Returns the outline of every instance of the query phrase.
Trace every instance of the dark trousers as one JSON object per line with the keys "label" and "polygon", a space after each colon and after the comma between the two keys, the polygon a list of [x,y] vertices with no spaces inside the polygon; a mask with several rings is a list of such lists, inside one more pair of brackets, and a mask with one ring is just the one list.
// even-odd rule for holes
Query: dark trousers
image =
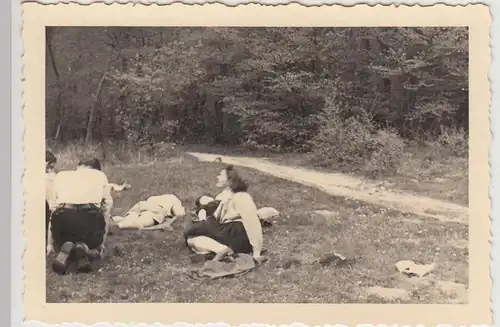
{"label": "dark trousers", "polygon": [[61,207],[54,210],[51,219],[51,230],[55,248],[59,250],[65,242],[79,243],[77,242],[85,243],[91,249],[95,249],[102,245],[105,233],[105,221],[103,213],[98,207],[91,205],[83,205],[79,207]]}

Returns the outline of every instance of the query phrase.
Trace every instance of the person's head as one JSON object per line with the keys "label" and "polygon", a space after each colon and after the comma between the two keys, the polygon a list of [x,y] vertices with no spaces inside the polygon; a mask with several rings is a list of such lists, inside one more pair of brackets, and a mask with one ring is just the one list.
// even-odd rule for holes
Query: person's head
{"label": "person's head", "polygon": [[47,172],[54,169],[57,161],[57,159],[54,154],[50,151],[47,150],[46,153],[46,172]]}
{"label": "person's head", "polygon": [[185,216],[186,214],[186,213],[185,209],[182,204],[178,203],[179,204],[176,204],[172,207],[171,212],[172,216],[181,217]]}
{"label": "person's head", "polygon": [[195,206],[198,207],[205,205],[215,200],[211,195],[207,194],[204,195],[200,197],[195,200]]}
{"label": "person's head", "polygon": [[217,179],[217,187],[226,187],[230,188],[233,193],[243,192],[247,192],[248,187],[247,183],[243,180],[239,174],[235,169],[233,165],[229,165],[224,169],[222,170]]}
{"label": "person's head", "polygon": [[78,162],[77,167],[84,167],[93,169],[101,171],[101,165],[98,159],[96,158],[86,158],[88,159],[83,159]]}

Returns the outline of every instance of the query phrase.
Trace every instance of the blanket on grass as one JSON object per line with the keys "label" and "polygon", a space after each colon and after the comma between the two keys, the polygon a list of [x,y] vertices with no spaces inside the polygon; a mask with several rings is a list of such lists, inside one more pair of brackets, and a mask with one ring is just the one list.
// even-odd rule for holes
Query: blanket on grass
{"label": "blanket on grass", "polygon": [[225,277],[233,277],[240,276],[247,273],[255,268],[260,265],[254,261],[252,256],[248,254],[239,253],[234,256],[233,260],[229,261],[213,261],[211,260],[205,261],[202,267],[198,269],[194,269],[188,272],[189,276],[192,278],[200,280],[224,278]]}

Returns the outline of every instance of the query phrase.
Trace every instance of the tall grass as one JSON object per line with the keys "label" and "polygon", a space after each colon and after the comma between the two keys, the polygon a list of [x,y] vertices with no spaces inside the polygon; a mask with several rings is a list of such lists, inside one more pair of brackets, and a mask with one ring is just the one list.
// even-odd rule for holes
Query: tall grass
{"label": "tall grass", "polygon": [[154,145],[140,146],[136,146],[126,143],[94,144],[86,145],[82,142],[65,144],[49,143],[46,148],[52,151],[56,156],[58,161],[57,165],[60,170],[73,169],[82,158],[94,157],[100,160],[103,167],[110,166],[135,165],[155,164],[154,163],[167,160],[171,158],[180,156],[182,152],[174,144],[160,143]]}

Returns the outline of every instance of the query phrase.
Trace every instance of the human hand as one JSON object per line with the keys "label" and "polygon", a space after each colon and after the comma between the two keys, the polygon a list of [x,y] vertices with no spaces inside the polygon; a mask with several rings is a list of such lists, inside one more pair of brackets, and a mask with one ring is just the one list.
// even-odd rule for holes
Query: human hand
{"label": "human hand", "polygon": [[47,245],[46,250],[46,254],[47,256],[51,254],[53,251],[53,246],[51,245]]}

